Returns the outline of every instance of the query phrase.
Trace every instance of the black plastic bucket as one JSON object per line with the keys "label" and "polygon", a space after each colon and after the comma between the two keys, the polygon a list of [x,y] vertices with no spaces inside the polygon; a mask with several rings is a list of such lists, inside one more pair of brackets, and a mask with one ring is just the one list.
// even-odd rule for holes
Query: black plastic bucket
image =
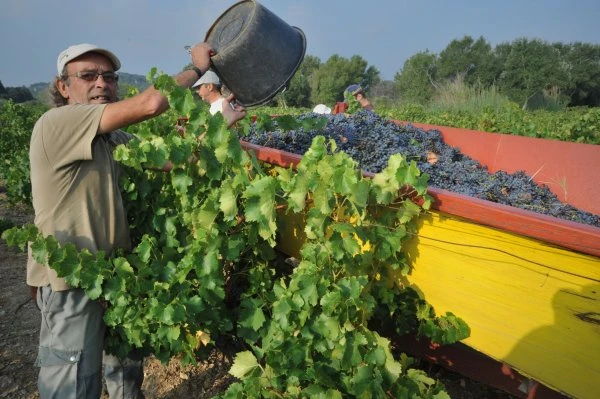
{"label": "black plastic bucket", "polygon": [[222,81],[235,96],[238,103],[246,107],[262,105],[268,102],[278,93],[284,90],[287,86],[304,58],[306,47],[305,35],[299,28],[291,26],[256,1],[241,1],[229,8],[216,20],[208,31],[205,39],[217,52],[211,59],[212,67]]}

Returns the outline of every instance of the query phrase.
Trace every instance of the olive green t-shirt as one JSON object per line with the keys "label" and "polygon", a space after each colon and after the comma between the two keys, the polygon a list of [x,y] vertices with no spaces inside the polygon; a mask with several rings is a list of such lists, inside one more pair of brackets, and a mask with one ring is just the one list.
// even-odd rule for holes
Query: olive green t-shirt
{"label": "olive green t-shirt", "polygon": [[[122,131],[116,131],[109,134],[96,134],[105,105],[76,105],[64,106],[49,110],[35,123],[30,144],[30,157],[33,206],[35,211],[35,224],[44,235],[54,235],[60,243],[71,242],[79,248],[87,248],[93,253],[103,249],[107,255],[117,248],[130,249],[129,227],[119,188],[119,174],[120,166],[113,158],[113,150],[119,144],[123,144],[134,137]],[[50,284],[54,291],[65,290],[70,288],[63,278],[59,278],[53,270],[34,261],[30,254],[27,267],[27,285],[40,287]]]}

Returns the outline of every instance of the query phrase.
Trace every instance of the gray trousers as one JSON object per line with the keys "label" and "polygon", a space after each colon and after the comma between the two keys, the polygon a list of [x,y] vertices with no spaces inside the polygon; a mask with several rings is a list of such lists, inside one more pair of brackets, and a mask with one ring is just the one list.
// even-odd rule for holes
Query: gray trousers
{"label": "gray trousers", "polygon": [[111,399],[139,399],[144,397],[141,391],[143,376],[143,359],[135,354],[123,360],[103,352],[105,326],[103,319],[104,308],[96,301],[90,300],[81,289],[73,289],[62,291],[54,291],[48,286],[39,288],[37,294],[37,304],[41,311],[40,344],[36,364],[40,369],[38,384],[40,399],[81,399],[99,399],[102,393],[102,369],[104,364],[104,375],[108,392]]}

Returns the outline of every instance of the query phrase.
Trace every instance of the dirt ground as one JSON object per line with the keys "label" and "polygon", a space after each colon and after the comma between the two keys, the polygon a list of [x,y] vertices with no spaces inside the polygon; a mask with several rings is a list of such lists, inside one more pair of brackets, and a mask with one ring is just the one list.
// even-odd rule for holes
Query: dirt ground
{"label": "dirt ground", "polygon": [[[26,263],[26,255],[9,248],[0,240],[0,399],[32,399],[39,398],[36,385],[37,370],[33,365],[36,356],[40,318],[39,311],[29,295],[29,290],[25,283]],[[227,373],[232,361],[231,356],[216,349],[208,360],[195,366],[183,367],[177,360],[173,360],[166,366],[153,358],[146,358],[145,363],[145,377],[143,389],[147,399],[195,398],[199,399],[210,398],[226,389],[234,379]],[[488,386],[435,366],[423,364],[423,368],[436,378],[442,381],[451,397],[455,399],[516,399],[516,397]],[[32,221],[32,213],[26,210],[7,206],[0,191],[0,225],[6,221],[19,225]],[[109,398],[104,394],[103,399]]]}

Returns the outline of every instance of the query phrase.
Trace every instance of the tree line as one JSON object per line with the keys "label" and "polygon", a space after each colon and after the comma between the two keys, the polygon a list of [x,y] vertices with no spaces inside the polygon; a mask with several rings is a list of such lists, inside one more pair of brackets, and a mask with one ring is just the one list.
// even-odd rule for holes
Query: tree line
{"label": "tree line", "polygon": [[[520,38],[508,43],[502,43],[493,47],[482,37],[475,39],[470,36],[465,36],[461,39],[452,40],[445,49],[438,54],[426,50],[413,55],[407,59],[391,81],[383,81],[377,68],[359,55],[355,55],[348,59],[335,54],[323,62],[317,57],[308,54],[291,80],[288,89],[275,98],[279,105],[298,107],[311,107],[319,103],[331,105],[343,99],[343,91],[349,84],[359,83],[374,100],[382,99],[395,104],[425,104],[432,100],[441,86],[458,78],[470,86],[485,90],[492,88],[524,108],[532,107],[540,97],[551,97],[565,106],[600,106],[600,45],[580,42],[568,43],[550,43],[537,39]],[[25,88],[4,88],[0,81],[0,98],[11,98],[16,102],[28,101]],[[127,83],[137,87],[142,85],[134,78],[139,75],[121,74],[128,75]],[[121,79],[121,85],[125,84],[126,79]]]}
{"label": "tree line", "polygon": [[394,79],[396,87],[404,101],[422,103],[431,99],[439,83],[452,79],[463,78],[467,84],[480,86],[484,88],[495,87],[511,100],[525,107],[539,95],[544,94],[556,97],[562,103],[569,106],[600,106],[600,45],[579,42],[567,44],[559,43],[549,43],[536,39],[519,38],[510,43],[503,43],[493,47],[482,37],[476,40],[466,35],[463,39],[452,41],[439,55],[425,51],[414,55],[406,61],[401,71],[396,74]]}
{"label": "tree line", "polygon": [[23,86],[19,87],[5,87],[0,80],[0,100],[11,100],[16,103],[20,103],[30,101],[34,99],[33,95],[31,93],[28,88]]}
{"label": "tree line", "polygon": [[537,39],[520,38],[508,43],[503,43],[493,47],[482,37],[475,39],[467,35],[461,39],[452,40],[445,49],[438,54],[425,50],[410,57],[395,75],[393,81],[382,81],[378,70],[358,55],[347,60],[335,54],[323,64],[317,57],[308,56],[292,80],[290,88],[285,95],[287,105],[308,106],[318,103],[330,104],[341,99],[345,87],[352,83],[360,83],[373,98],[387,97],[402,103],[425,104],[435,96],[437,90],[446,82],[461,78],[466,84],[483,89],[495,88],[510,100],[526,108],[539,96],[552,96],[566,106],[600,106],[600,45],[587,43],[550,43]]}

